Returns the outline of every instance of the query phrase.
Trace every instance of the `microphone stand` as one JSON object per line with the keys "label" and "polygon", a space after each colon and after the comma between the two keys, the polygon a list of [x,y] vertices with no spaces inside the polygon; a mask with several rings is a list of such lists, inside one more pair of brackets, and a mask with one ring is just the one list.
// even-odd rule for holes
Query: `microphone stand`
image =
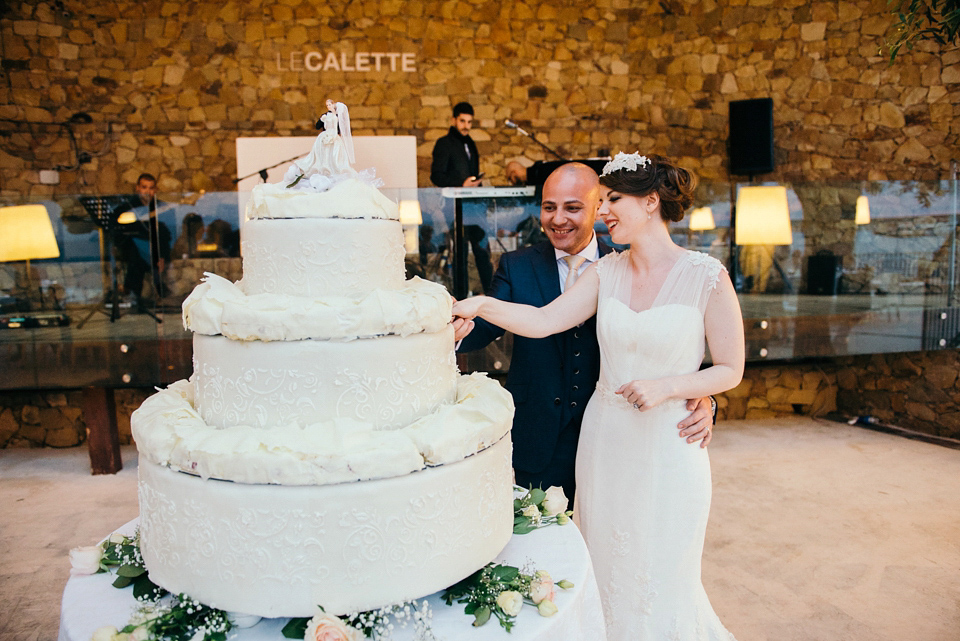
{"label": "microphone stand", "polygon": [[270,166],[266,167],[242,177],[232,180],[236,184],[245,179],[259,174],[264,183],[267,181],[267,171],[278,166],[291,162],[300,158],[303,154],[298,154],[297,156],[281,161]]}
{"label": "microphone stand", "polygon": [[507,119],[504,124],[509,128],[516,129],[521,134],[528,137],[536,143],[555,156],[560,160],[569,160],[561,155],[556,151],[539,140],[532,134],[524,130],[511,120]]}

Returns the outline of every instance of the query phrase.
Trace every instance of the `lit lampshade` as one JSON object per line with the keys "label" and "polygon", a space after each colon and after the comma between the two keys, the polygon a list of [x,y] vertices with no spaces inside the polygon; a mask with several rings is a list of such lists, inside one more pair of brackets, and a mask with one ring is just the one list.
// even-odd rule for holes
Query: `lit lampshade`
{"label": "lit lampshade", "polygon": [[735,238],[738,245],[792,245],[792,235],[786,187],[778,186],[752,186],[741,188],[737,197]]}
{"label": "lit lampshade", "polygon": [[136,214],[132,211],[128,211],[120,214],[117,220],[118,224],[131,224],[137,222]]}
{"label": "lit lampshade", "polygon": [[692,231],[699,231],[716,229],[711,207],[701,207],[694,209],[691,213],[689,220],[689,229]]}
{"label": "lit lampshade", "polygon": [[860,195],[857,199],[856,203],[855,222],[857,225],[868,224],[870,223],[870,215],[869,202],[866,195]]}
{"label": "lit lampshade", "polygon": [[399,208],[400,221],[402,225],[419,225],[423,223],[422,214],[419,201],[414,199],[405,199],[400,201]]}
{"label": "lit lampshade", "polygon": [[49,216],[44,205],[24,205],[0,208],[0,261],[4,262],[26,260],[55,258],[60,256],[59,250]]}

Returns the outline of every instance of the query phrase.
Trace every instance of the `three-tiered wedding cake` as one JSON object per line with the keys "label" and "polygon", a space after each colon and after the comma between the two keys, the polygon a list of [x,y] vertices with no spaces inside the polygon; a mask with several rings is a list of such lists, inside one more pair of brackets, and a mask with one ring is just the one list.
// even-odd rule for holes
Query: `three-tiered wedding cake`
{"label": "three-tiered wedding cake", "polygon": [[297,162],[284,182],[255,187],[242,231],[243,279],[235,284],[210,274],[184,303],[184,324],[194,332],[194,374],[147,399],[131,419],[140,455],[139,482],[141,550],[151,581],[220,609],[264,616],[313,616],[318,605],[335,614],[361,611],[427,595],[453,584],[494,559],[512,535],[511,442],[512,400],[499,384],[481,375],[459,376],[455,365],[450,297],[441,286],[415,278],[404,282],[404,250],[397,206],[378,191],[368,175],[356,173],[346,161],[352,150],[336,132],[338,104],[324,117],[327,130],[319,136],[311,154]]}

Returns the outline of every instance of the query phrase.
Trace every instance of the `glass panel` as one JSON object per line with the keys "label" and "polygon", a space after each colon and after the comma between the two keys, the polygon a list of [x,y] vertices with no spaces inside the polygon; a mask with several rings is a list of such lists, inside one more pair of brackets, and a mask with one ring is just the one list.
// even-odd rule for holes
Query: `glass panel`
{"label": "glass panel", "polygon": [[89,385],[152,386],[187,377],[191,372],[191,335],[182,328],[180,304],[207,271],[235,280],[240,278],[238,197],[236,192],[188,194],[159,194],[154,208],[146,206],[134,196],[62,196],[38,202],[46,207],[61,254],[54,259],[0,263],[0,357],[5,365],[0,374],[0,389],[76,387]]}
{"label": "glass panel", "polygon": [[[749,361],[788,360],[860,354],[954,348],[960,343],[960,313],[956,292],[957,185],[952,181],[830,184],[796,183],[786,185],[792,244],[736,247],[730,229],[736,193],[728,183],[702,183],[698,188],[695,207],[710,206],[714,228],[690,229],[689,218],[670,227],[677,244],[709,253],[730,267],[738,287],[745,320]],[[60,258],[0,263],[0,389],[76,387],[87,385],[134,386],[162,385],[191,375],[192,343],[180,320],[180,305],[207,271],[234,281],[241,279],[240,214],[245,195],[237,192],[160,194],[154,221],[147,207],[123,194],[98,199],[67,194],[44,201],[60,251]],[[481,293],[503,253],[542,240],[537,196],[473,198],[464,203],[465,243],[454,248],[454,202],[439,189],[384,191],[390,199],[417,202],[420,214],[406,208],[403,221],[409,278],[416,275],[454,288],[454,264],[459,250],[467,253],[467,289]],[[507,372],[512,339],[508,336],[481,352],[462,358],[463,368]],[[140,306],[125,288],[137,281],[130,269],[137,255],[144,265]],[[165,241],[163,270],[152,254],[149,229]],[[869,222],[857,223],[857,199],[863,194],[869,201]],[[115,218],[132,211],[133,222],[121,226]],[[605,226],[598,220],[596,233],[607,241]],[[38,204],[34,201],[6,201],[4,205]]]}

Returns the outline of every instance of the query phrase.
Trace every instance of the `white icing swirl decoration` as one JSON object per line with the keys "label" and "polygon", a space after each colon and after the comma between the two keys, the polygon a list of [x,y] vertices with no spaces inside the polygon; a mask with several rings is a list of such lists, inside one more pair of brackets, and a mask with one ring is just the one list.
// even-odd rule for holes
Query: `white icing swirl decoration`
{"label": "white icing swirl decoration", "polygon": [[456,403],[445,405],[400,430],[375,431],[370,425],[354,419],[335,419],[302,427],[293,424],[264,429],[241,425],[218,429],[205,423],[193,405],[193,384],[184,379],[148,398],[131,416],[132,431],[140,454],[155,463],[204,477],[252,484],[321,485],[396,477],[431,466],[454,463],[497,443],[511,428],[514,407],[511,394],[481,372],[458,378]]}
{"label": "white icing swirl decoration", "polygon": [[317,298],[265,293],[248,295],[242,290],[242,281],[234,283],[212,273],[206,273],[203,280],[185,300],[182,306],[184,328],[203,335],[222,335],[235,340],[286,341],[312,339],[348,340],[390,334],[405,336],[423,332],[440,332],[450,321],[452,304],[450,296],[441,285],[415,277],[399,290],[375,290],[359,298],[329,296]]}

